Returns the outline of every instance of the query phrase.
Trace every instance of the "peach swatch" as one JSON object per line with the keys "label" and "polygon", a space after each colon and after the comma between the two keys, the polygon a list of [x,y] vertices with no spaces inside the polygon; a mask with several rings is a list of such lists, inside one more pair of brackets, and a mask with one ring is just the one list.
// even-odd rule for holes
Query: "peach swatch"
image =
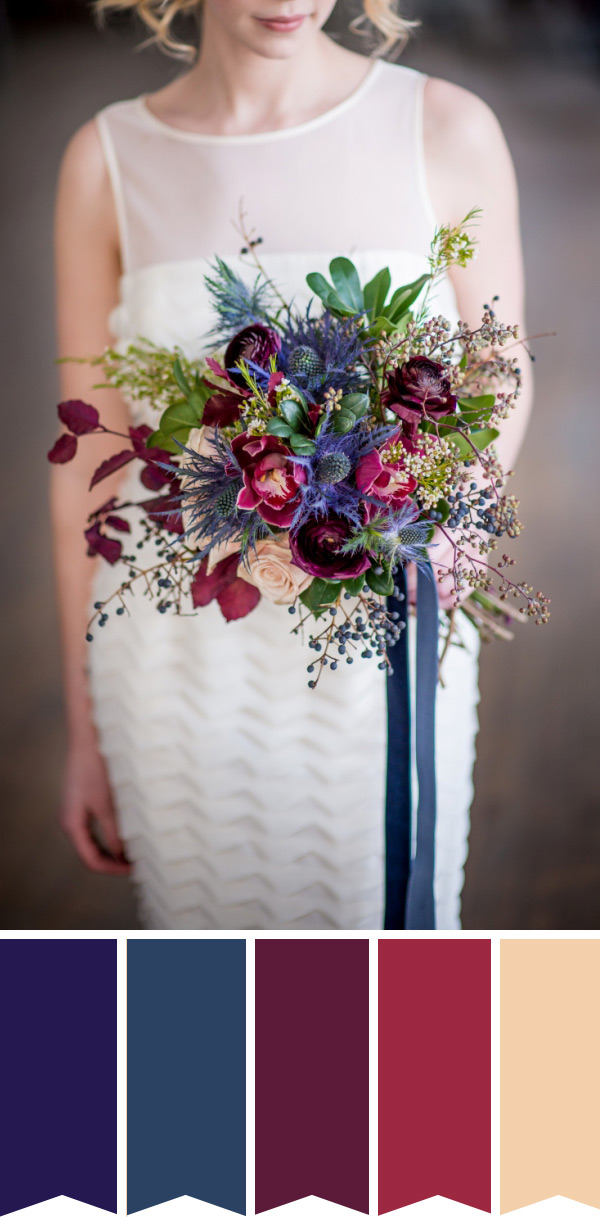
{"label": "peach swatch", "polygon": [[502,940],[501,944],[501,1122],[501,1213],[505,1213],[558,1195],[600,1208],[600,940]]}

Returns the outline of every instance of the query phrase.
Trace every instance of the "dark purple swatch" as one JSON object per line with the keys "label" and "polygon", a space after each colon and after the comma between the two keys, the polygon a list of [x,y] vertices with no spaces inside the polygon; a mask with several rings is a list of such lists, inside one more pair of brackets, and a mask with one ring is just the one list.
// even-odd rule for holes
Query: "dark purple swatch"
{"label": "dark purple swatch", "polygon": [[368,1040],[368,940],[293,940],[257,940],[256,945],[256,1099],[255,1162],[256,1212],[260,1212],[312,1195],[367,1213],[369,1205]]}
{"label": "dark purple swatch", "polygon": [[116,942],[112,940],[20,940],[0,940],[0,1073],[2,1096],[0,1111],[0,1215],[63,1195],[116,1213]]}

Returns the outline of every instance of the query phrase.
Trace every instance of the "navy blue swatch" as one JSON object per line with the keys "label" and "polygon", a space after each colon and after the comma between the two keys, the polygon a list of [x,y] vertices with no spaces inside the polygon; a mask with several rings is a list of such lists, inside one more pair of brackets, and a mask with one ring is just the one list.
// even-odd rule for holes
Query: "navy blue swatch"
{"label": "navy blue swatch", "polygon": [[128,1135],[127,1168],[129,1214],[186,1195],[240,1213],[245,1213],[245,1096],[245,940],[136,940],[128,941],[128,996],[127,1023]]}
{"label": "navy blue swatch", "polygon": [[116,1052],[117,1013],[116,1004],[116,940],[4,940],[0,941],[0,1081],[2,1097],[0,1108],[0,1215],[62,1195],[116,1213],[117,1101]]}

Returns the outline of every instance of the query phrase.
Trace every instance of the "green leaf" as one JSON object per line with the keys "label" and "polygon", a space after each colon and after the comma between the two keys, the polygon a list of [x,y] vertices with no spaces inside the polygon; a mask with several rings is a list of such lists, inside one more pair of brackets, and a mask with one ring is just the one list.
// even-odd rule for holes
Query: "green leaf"
{"label": "green leaf", "polygon": [[180,359],[177,357],[174,362],[173,367],[173,372],[174,378],[178,386],[181,390],[185,397],[189,397],[190,389],[183,370]]}
{"label": "green leaf", "polygon": [[363,294],[358,273],[355,266],[347,257],[336,257],[330,263],[329,270],[338,295],[345,305],[355,313],[363,310],[364,305]]}
{"label": "green leaf", "polygon": [[283,438],[287,438],[293,434],[292,427],[283,419],[277,417],[270,419],[267,425],[267,433],[273,435],[278,436]]}
{"label": "green leaf", "polygon": [[299,403],[293,399],[287,399],[280,403],[280,411],[285,421],[289,424],[293,431],[299,430],[305,418],[306,412]]}
{"label": "green leaf", "polygon": [[364,303],[365,308],[370,314],[373,319],[379,317],[384,307],[386,298],[391,285],[391,275],[388,267],[379,271],[365,286],[363,291]]}
{"label": "green leaf", "polygon": [[442,519],[435,522],[442,524],[446,522],[450,515],[450,507],[448,503],[445,499],[440,499],[436,505],[435,510],[442,515]]}
{"label": "green leaf", "polygon": [[377,340],[383,334],[389,335],[394,332],[396,327],[393,324],[385,315],[381,315],[374,320],[369,327],[367,332],[370,338]]}
{"label": "green leaf", "polygon": [[340,593],[340,583],[317,578],[315,578],[305,591],[301,593],[299,598],[305,606],[311,611],[317,610],[321,607],[337,601]]}
{"label": "green leaf", "polygon": [[371,566],[366,573],[366,581],[370,589],[378,595],[387,596],[391,595],[393,591],[393,579],[391,569],[383,567],[383,574],[379,575],[375,574],[375,569]]}
{"label": "green leaf", "polygon": [[[482,451],[499,436],[499,430],[491,428],[486,428],[476,431],[471,431],[468,433],[472,444],[479,450]],[[464,436],[457,432],[448,434],[448,438],[452,444],[456,447],[461,457],[468,459],[473,456],[473,451],[471,445]]]}
{"label": "green leaf", "polygon": [[370,399],[367,393],[354,392],[343,396],[340,401],[341,409],[352,412],[356,419],[361,418],[368,412],[370,405]]}
{"label": "green leaf", "polygon": [[289,444],[293,452],[299,455],[312,455],[316,450],[316,446],[313,440],[301,434],[292,434],[289,440]]}
{"label": "green leaf", "polygon": [[335,313],[339,313],[344,316],[353,316],[357,309],[345,303],[332,286],[319,272],[311,272],[306,277],[307,284],[320,298],[328,309]]}
{"label": "green leaf", "polygon": [[312,272],[306,275],[306,281],[311,290],[325,302],[332,289],[330,283],[326,280],[324,276],[317,272]]}
{"label": "green leaf", "polygon": [[494,428],[485,428],[478,431],[472,431],[468,434],[478,450],[482,451],[486,448],[498,438],[500,434],[499,430]]}
{"label": "green leaf", "polygon": [[385,309],[385,314],[391,322],[396,322],[409,310],[420,294],[424,286],[431,278],[431,274],[428,273],[423,275],[409,285],[397,289]]}
{"label": "green leaf", "polygon": [[461,416],[471,423],[491,413],[495,404],[495,395],[491,394],[487,394],[478,397],[464,398],[459,399],[459,404]]}
{"label": "green leaf", "polygon": [[189,437],[190,427],[184,427],[174,431],[171,435],[159,430],[155,431],[147,440],[147,447],[159,447],[170,453],[177,455],[181,455],[181,449],[175,440],[179,440],[179,443],[186,444]]}
{"label": "green leaf", "polygon": [[343,581],[344,589],[351,593],[353,595],[359,595],[363,590],[365,582],[365,577],[364,574],[353,579],[347,579]]}
{"label": "green leaf", "polygon": [[193,427],[200,423],[203,406],[199,416],[197,411],[193,406],[190,401],[186,401],[170,406],[162,415],[160,421],[160,430],[168,434],[172,434],[178,427]]}
{"label": "green leaf", "polygon": [[347,411],[342,409],[333,413],[332,430],[337,434],[346,434],[355,426],[357,421],[356,417],[352,411]]}

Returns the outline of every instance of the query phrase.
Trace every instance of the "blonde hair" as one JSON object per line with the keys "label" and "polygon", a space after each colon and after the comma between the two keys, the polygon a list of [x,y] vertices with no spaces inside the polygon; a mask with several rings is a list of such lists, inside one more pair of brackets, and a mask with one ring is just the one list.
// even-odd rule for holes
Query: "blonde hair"
{"label": "blonde hair", "polygon": [[[173,21],[181,14],[192,14],[199,11],[202,0],[95,0],[95,9],[100,16],[111,10],[136,12],[151,32],[150,40],[158,45],[165,51],[180,58],[189,59],[195,55],[197,48],[178,39],[172,32]],[[381,36],[381,40],[374,53],[378,55],[383,55],[394,49],[398,52],[404,48],[412,31],[419,23],[402,18],[396,10],[397,0],[362,0],[362,13],[351,22],[351,28],[361,33],[369,33],[362,28],[366,22],[376,29]]]}

